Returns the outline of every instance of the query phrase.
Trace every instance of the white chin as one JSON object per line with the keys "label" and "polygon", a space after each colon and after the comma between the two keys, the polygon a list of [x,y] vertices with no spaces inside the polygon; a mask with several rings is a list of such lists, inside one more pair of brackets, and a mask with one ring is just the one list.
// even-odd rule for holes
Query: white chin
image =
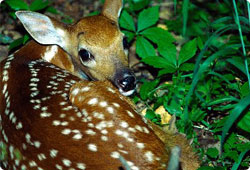
{"label": "white chin", "polygon": [[135,89],[125,92],[121,89],[119,89],[119,91],[122,95],[127,96],[128,96],[132,95],[135,91]]}

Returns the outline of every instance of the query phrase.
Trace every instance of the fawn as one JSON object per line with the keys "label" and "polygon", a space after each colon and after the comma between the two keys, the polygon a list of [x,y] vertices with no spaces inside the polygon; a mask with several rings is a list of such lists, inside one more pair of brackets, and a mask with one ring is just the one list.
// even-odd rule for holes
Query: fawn
{"label": "fawn", "polygon": [[[195,169],[200,167],[196,157],[185,138],[180,135],[166,133],[137,114],[124,95],[128,95],[132,93],[135,87],[135,79],[133,74],[128,68],[128,60],[122,44],[123,36],[118,27],[118,19],[122,5],[122,0],[106,0],[101,15],[84,18],[74,25],[68,26],[46,16],[32,12],[17,12],[17,16],[21,21],[27,30],[37,42],[32,41],[0,63],[0,166],[6,170],[100,170],[119,170],[123,169],[130,170],[158,170],[167,168],[172,148],[178,145],[181,149],[181,168],[186,169]],[[86,80],[85,73],[93,79],[102,81],[90,81]],[[112,83],[102,80],[108,80]]]}

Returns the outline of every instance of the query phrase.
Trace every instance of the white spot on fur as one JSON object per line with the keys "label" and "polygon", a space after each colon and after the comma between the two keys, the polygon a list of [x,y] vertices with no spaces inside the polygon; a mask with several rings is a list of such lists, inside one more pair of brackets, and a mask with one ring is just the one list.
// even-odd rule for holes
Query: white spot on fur
{"label": "white spot on fur", "polygon": [[57,156],[58,152],[57,150],[53,149],[51,150],[50,151],[50,155],[53,159],[54,158]]}
{"label": "white spot on fur", "polygon": [[62,132],[62,134],[67,135],[68,135],[72,132],[71,131],[70,129],[64,129]]}
{"label": "white spot on fur", "polygon": [[86,169],[86,165],[83,163],[77,163],[77,168],[82,169],[80,170],[85,170]]}
{"label": "white spot on fur", "polygon": [[118,159],[120,155],[119,152],[115,152],[117,151],[113,152],[112,152],[110,156],[113,158]]}
{"label": "white spot on fur", "polygon": [[90,151],[97,152],[97,146],[94,144],[88,144],[88,148]]}
{"label": "white spot on fur", "polygon": [[123,121],[120,123],[120,125],[121,127],[126,128],[129,126],[127,122]]}
{"label": "white spot on fur", "polygon": [[88,103],[90,105],[96,105],[98,101],[98,99],[97,98],[93,98],[89,100]]}
{"label": "white spot on fur", "polygon": [[71,161],[67,159],[63,159],[62,161],[63,163],[66,167],[70,167],[72,163],[71,162]]}
{"label": "white spot on fur", "polygon": [[147,151],[144,155],[149,162],[155,161],[154,160],[154,155],[151,151]]}
{"label": "white spot on fur", "polygon": [[127,111],[127,112],[130,117],[135,118],[134,114],[128,110]]}
{"label": "white spot on fur", "polygon": [[48,46],[46,49],[46,51],[42,57],[43,59],[49,62],[53,59],[58,51],[58,46],[56,45],[52,45],[54,46]]}

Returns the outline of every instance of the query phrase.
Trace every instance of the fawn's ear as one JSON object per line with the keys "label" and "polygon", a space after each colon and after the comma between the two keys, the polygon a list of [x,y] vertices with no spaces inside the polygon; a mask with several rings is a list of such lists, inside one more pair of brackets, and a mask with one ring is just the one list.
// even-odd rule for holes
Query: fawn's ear
{"label": "fawn's ear", "polygon": [[103,15],[116,22],[118,22],[118,18],[119,18],[122,7],[122,0],[105,0],[104,6],[102,12]]}
{"label": "fawn's ear", "polygon": [[67,39],[67,31],[66,26],[65,26],[61,23],[45,15],[36,12],[26,11],[20,11],[16,12],[16,15],[23,25],[28,32],[35,40],[41,44],[50,45],[55,44],[53,45],[58,45],[63,48],[65,48],[65,44]]}

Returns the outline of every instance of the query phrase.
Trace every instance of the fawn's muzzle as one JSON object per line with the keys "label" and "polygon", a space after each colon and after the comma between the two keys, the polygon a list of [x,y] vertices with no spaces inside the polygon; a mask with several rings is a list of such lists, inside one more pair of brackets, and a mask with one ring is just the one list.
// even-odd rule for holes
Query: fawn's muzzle
{"label": "fawn's muzzle", "polygon": [[127,69],[122,69],[124,70],[118,71],[119,72],[115,75],[114,79],[114,83],[117,87],[122,95],[127,96],[129,96],[133,94],[135,90],[136,86],[136,78],[134,74],[131,70]]}

